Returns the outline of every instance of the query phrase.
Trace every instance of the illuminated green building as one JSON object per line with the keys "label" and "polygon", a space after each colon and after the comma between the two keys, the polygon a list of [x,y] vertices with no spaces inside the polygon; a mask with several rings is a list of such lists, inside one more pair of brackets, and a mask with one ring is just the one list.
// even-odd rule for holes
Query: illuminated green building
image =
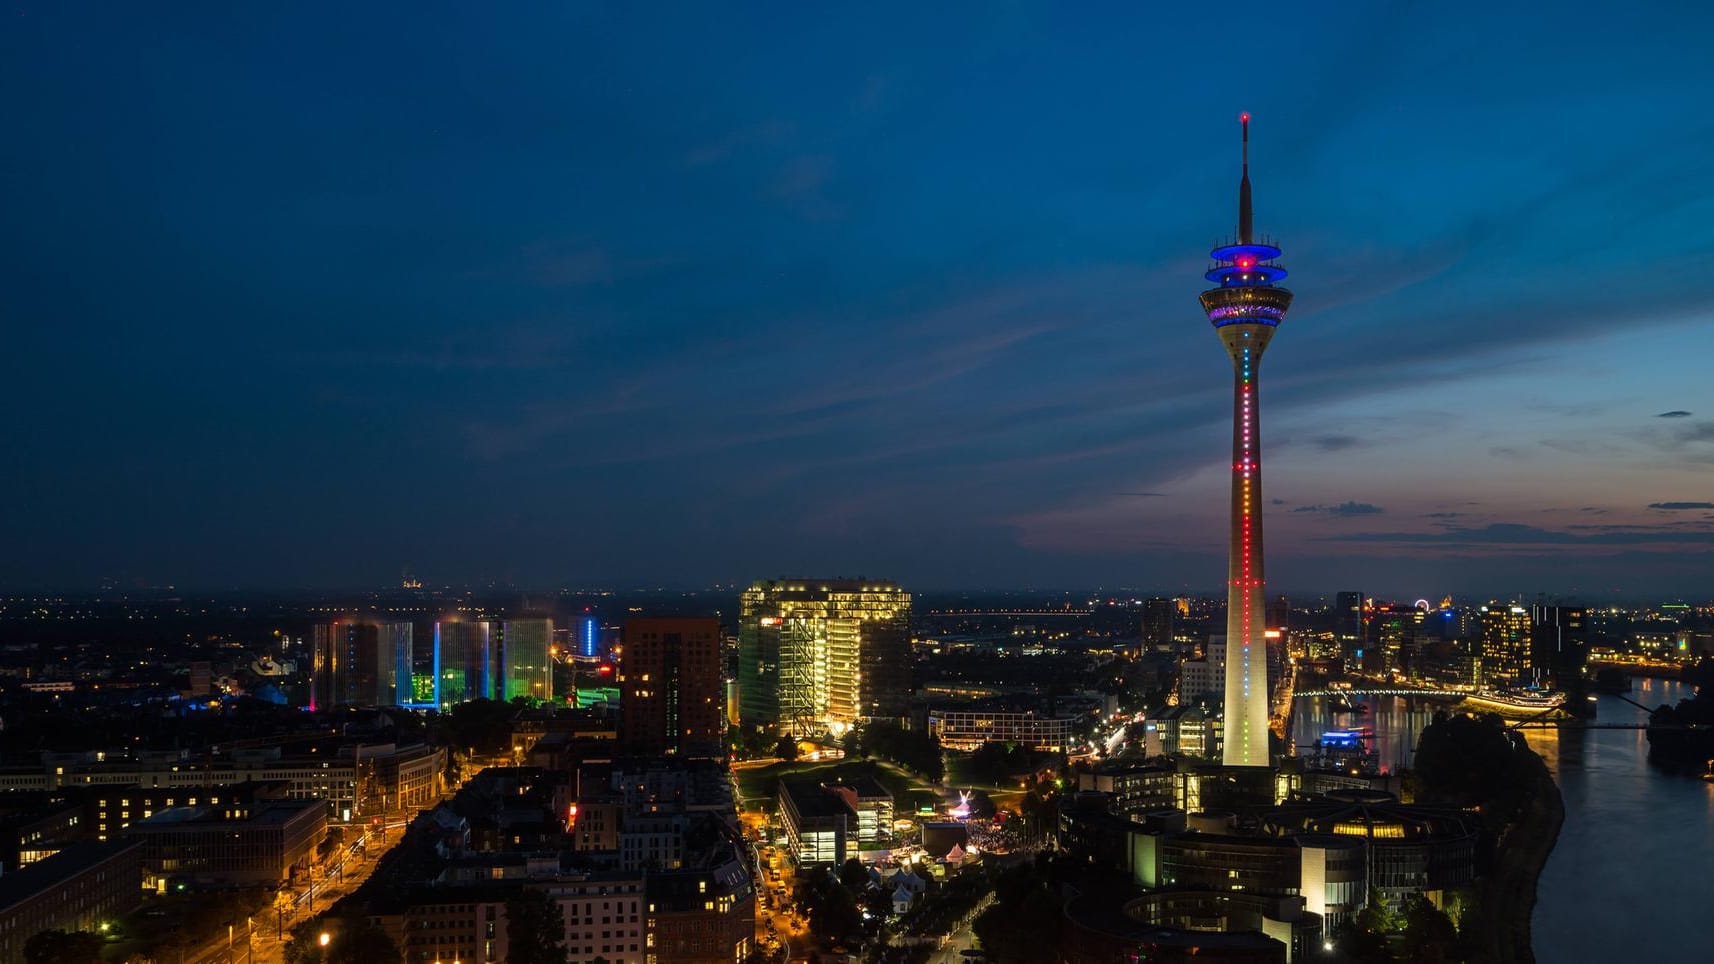
{"label": "illuminated green building", "polygon": [[494,698],[508,701],[518,697],[525,697],[535,701],[552,699],[552,673],[550,656],[553,628],[551,620],[544,618],[507,619],[500,624],[497,654],[499,664],[497,677],[499,690]]}

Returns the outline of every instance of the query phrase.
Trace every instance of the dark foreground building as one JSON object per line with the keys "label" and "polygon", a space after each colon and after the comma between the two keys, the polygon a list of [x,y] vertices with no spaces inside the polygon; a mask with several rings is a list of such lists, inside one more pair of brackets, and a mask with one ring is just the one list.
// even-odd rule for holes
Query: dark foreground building
{"label": "dark foreground building", "polygon": [[137,908],[142,900],[142,845],[131,841],[101,842],[86,841],[67,844],[62,850],[21,870],[0,875],[0,962],[23,961],[23,947],[30,937],[43,930],[94,931]]}

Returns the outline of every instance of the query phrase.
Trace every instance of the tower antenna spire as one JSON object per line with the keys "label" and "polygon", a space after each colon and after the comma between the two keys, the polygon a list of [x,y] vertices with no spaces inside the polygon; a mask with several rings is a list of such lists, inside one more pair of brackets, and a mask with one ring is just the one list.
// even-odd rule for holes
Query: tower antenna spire
{"label": "tower antenna spire", "polygon": [[1248,174],[1248,162],[1247,158],[1249,113],[1245,112],[1240,115],[1242,134],[1241,156],[1242,160],[1242,175],[1239,190],[1239,209],[1238,240],[1240,244],[1251,244],[1253,239],[1253,218],[1250,180]]}

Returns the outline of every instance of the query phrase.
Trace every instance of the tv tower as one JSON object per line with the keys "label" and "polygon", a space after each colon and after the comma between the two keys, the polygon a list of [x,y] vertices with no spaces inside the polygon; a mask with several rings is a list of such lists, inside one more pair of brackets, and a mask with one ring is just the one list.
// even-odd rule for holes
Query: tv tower
{"label": "tv tower", "polygon": [[1217,286],[1200,294],[1202,306],[1234,363],[1234,402],[1225,683],[1223,764],[1227,766],[1269,767],[1269,701],[1266,654],[1259,409],[1259,364],[1293,297],[1290,291],[1276,286],[1288,273],[1275,263],[1282,249],[1254,239],[1247,155],[1249,114],[1241,114],[1243,167],[1239,189],[1236,243],[1220,246],[1210,253],[1216,264],[1204,276]]}

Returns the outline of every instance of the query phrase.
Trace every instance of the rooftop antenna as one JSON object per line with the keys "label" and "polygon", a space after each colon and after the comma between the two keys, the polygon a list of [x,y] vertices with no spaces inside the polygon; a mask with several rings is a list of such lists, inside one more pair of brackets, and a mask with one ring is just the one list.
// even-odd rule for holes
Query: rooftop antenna
{"label": "rooftop antenna", "polygon": [[1240,114],[1242,134],[1242,175],[1239,191],[1239,209],[1238,240],[1240,244],[1251,244],[1253,239],[1253,218],[1251,194],[1251,186],[1248,174],[1248,163],[1247,159],[1249,112]]}

